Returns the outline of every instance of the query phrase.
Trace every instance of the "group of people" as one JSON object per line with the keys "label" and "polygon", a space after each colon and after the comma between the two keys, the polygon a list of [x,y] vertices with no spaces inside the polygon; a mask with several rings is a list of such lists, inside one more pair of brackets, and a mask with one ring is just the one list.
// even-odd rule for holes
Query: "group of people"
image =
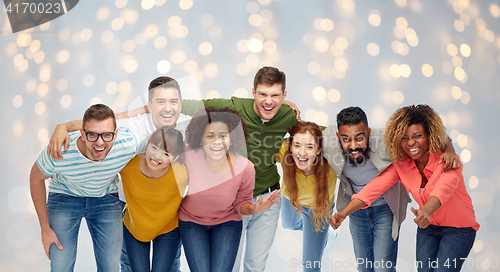
{"label": "group of people", "polygon": [[[244,271],[264,271],[280,215],[283,228],[303,231],[303,271],[321,271],[321,261],[331,224],[335,230],[348,215],[353,244],[359,271],[376,271],[374,263],[384,261],[392,264],[384,266],[387,271],[395,271],[398,247],[399,227],[405,218],[410,191],[421,208],[412,210],[417,226],[417,261],[423,261],[419,271],[432,271],[428,261],[456,258],[456,271],[460,270],[463,260],[471,250],[479,226],[475,219],[472,203],[464,184],[461,165],[439,117],[433,109],[425,105],[411,106],[400,109],[389,119],[386,129],[370,129],[364,111],[358,107],[345,108],[337,116],[337,126],[322,127],[312,122],[300,121],[299,112],[295,105],[285,100],[286,94],[285,73],[273,67],[263,67],[256,74],[252,91],[253,98],[209,99],[201,101],[183,100],[179,84],[170,77],[159,77],[150,82],[148,107],[131,112],[115,114],[110,108],[102,104],[93,105],[85,113],[82,120],[72,121],[57,126],[48,146],[40,154],[31,171],[30,180],[31,193],[42,231],[42,243],[53,271],[72,271],[76,260],[76,246],[81,219],[85,218],[92,238],[98,271],[166,271],[180,271],[181,244],[191,271],[238,271],[243,258]],[[281,186],[276,161],[284,168]],[[337,180],[340,179],[338,194],[334,196]],[[45,181],[50,177],[48,198]],[[339,212],[334,214],[335,201]]]}

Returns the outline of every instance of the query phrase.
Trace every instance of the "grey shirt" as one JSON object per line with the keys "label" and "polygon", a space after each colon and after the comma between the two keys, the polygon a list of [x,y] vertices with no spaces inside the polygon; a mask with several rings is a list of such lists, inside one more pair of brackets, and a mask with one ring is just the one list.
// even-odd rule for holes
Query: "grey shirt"
{"label": "grey shirt", "polygon": [[[360,192],[364,187],[367,184],[375,177],[379,174],[378,170],[369,158],[365,158],[365,162],[363,164],[359,164],[355,166],[345,162],[342,173],[350,180],[353,191],[356,194]],[[386,203],[386,202],[383,196],[381,196],[371,203],[371,207],[382,205]]]}

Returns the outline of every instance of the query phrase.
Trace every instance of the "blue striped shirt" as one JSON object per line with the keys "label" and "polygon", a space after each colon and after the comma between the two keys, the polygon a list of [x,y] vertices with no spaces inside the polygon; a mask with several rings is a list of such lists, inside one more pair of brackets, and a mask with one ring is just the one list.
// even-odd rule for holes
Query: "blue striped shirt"
{"label": "blue striped shirt", "polygon": [[100,161],[92,161],[84,156],[79,150],[76,143],[80,135],[80,131],[70,132],[70,148],[66,151],[62,150],[63,159],[58,161],[51,158],[47,154],[47,147],[42,151],[37,160],[38,166],[42,173],[52,177],[49,186],[49,192],[62,193],[79,197],[101,197],[111,192],[116,191],[117,175],[124,166],[133,158],[138,154],[145,152],[148,140],[144,135],[133,132],[126,128],[120,127],[115,140],[111,149],[105,158]]}

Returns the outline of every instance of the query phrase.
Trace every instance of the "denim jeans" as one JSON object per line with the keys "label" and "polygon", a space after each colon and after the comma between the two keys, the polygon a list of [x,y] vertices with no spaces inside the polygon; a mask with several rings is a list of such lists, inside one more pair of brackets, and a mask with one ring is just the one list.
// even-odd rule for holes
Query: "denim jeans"
{"label": "denim jeans", "polygon": [[384,204],[378,206],[370,207],[356,211],[349,216],[349,225],[352,238],[357,267],[359,272],[384,271],[395,271],[397,258],[399,234],[395,241],[392,237],[392,228],[394,216],[388,204]]}
{"label": "denim jeans", "polygon": [[[134,237],[128,230],[124,224],[123,228],[124,242],[128,252],[134,252],[128,258],[132,272],[151,272],[149,271],[159,272],[170,271],[175,260],[180,242],[180,238],[179,229],[177,228],[167,233],[158,236],[150,242],[143,242],[136,239]],[[152,263],[150,268],[150,254],[151,242],[153,248]]]}
{"label": "denim jeans", "polygon": [[[275,203],[270,209],[265,212],[252,215],[245,215],[243,218],[243,229],[238,253],[233,270],[233,272],[239,272],[242,257],[243,247],[245,243],[244,272],[264,272],[267,260],[275,235],[278,224],[281,203]],[[252,200],[254,204],[262,195],[264,198],[270,193],[268,192],[256,196],[255,195]]]}
{"label": "denim jeans", "polygon": [[467,257],[474,243],[476,232],[473,228],[460,228],[440,226],[433,225],[429,225],[426,229],[417,228],[416,254],[417,266],[419,272],[442,271],[460,271],[464,261]]}
{"label": "denim jeans", "polygon": [[[303,232],[303,251],[302,255],[303,271],[321,271],[321,260],[327,237],[329,224],[326,222],[319,231],[316,231],[316,224],[312,210],[308,207],[302,206],[302,210],[300,213],[293,207],[291,203],[286,197],[282,196],[281,199],[281,219],[283,227],[284,228],[292,230],[299,230]],[[334,205],[333,203],[330,209],[330,215],[333,210]]]}
{"label": "denim jeans", "polygon": [[73,271],[76,259],[78,234],[82,218],[86,219],[87,225],[92,239],[97,268],[97,271],[114,271],[118,270],[121,250],[123,241],[122,228],[122,221],[120,205],[117,193],[111,193],[101,197],[76,197],[60,193],[49,193],[47,204],[47,208],[49,221],[49,225],[56,234],[64,249],[60,251],[54,243],[50,246],[51,266],[51,271]]}
{"label": "denim jeans", "polygon": [[179,220],[179,228],[186,258],[191,272],[230,272],[233,268],[240,240],[242,229],[242,221],[230,221],[215,225],[208,226],[186,221]]}

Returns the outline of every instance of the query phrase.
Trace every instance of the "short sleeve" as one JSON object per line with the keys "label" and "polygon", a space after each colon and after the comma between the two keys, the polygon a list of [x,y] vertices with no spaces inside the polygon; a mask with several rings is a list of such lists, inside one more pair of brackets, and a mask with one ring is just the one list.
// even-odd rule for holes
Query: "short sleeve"
{"label": "short sleeve", "polygon": [[282,163],[286,152],[288,148],[288,139],[284,139],[281,146],[278,151],[276,155],[275,156],[275,161],[281,163]]}
{"label": "short sleeve", "polygon": [[252,202],[253,192],[255,185],[255,169],[253,164],[249,161],[248,162],[247,168],[245,172],[247,172],[244,176],[244,178],[238,191],[234,204],[233,204],[236,211],[240,214],[240,208],[243,203],[248,202]]}
{"label": "short sleeve", "polygon": [[56,172],[54,162],[51,157],[47,155],[47,150],[48,146],[46,146],[42,152],[39,155],[37,159],[37,164],[40,170],[44,175],[49,176],[53,176]]}
{"label": "short sleeve", "polygon": [[148,142],[148,138],[145,135],[130,131],[130,133],[134,139],[134,140],[136,144],[136,155],[140,154],[145,153],[147,146]]}

